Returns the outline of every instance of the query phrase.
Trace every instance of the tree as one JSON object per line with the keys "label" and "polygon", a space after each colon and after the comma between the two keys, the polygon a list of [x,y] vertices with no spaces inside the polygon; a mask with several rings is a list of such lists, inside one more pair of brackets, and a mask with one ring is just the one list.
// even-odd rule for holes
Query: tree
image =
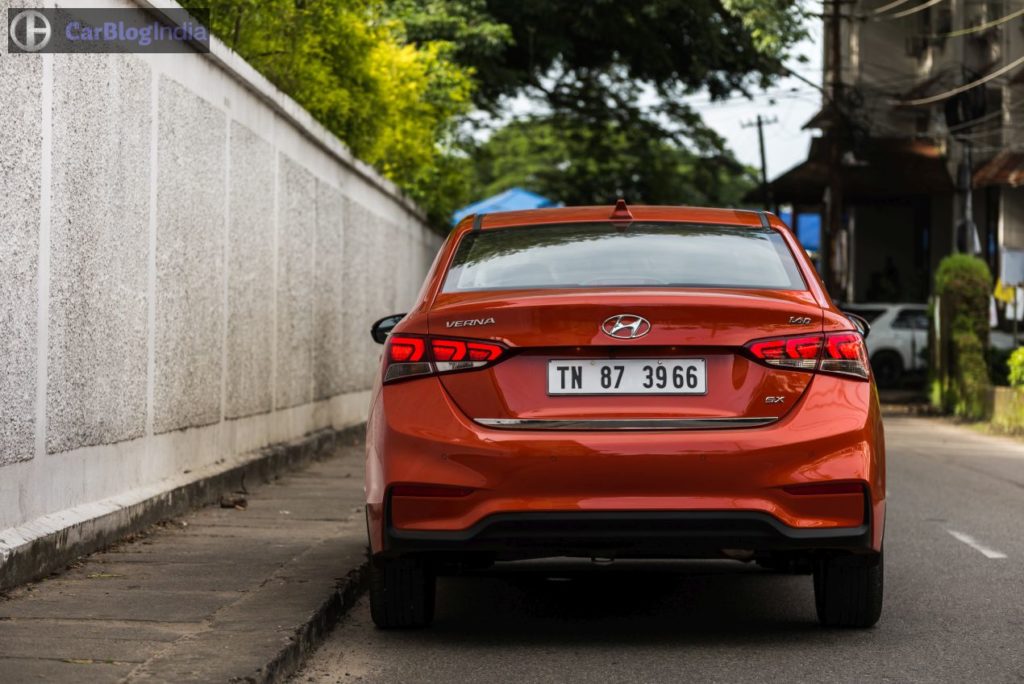
{"label": "tree", "polygon": [[740,164],[729,154],[701,157],[671,142],[649,134],[642,129],[605,124],[583,125],[577,119],[568,124],[555,117],[532,117],[506,125],[497,131],[474,151],[475,181],[472,196],[485,197],[514,186],[520,186],[569,204],[604,204],[619,197],[656,204],[739,205],[743,195],[756,185],[755,174]]}
{"label": "tree", "polygon": [[456,46],[452,56],[474,71],[476,78],[475,104],[494,116],[488,125],[496,129],[508,123],[507,105],[511,98],[530,98],[533,112],[526,120],[494,134],[495,140],[476,149],[477,193],[503,189],[506,183],[524,185],[567,202],[608,202],[620,193],[630,201],[738,203],[749,172],[736,162],[720,137],[707,126],[685,98],[700,91],[715,99],[752,92],[785,72],[783,65],[791,47],[804,36],[802,5],[790,0],[522,0],[393,0],[391,7],[405,23],[408,38],[415,41],[444,40]]}
{"label": "tree", "polygon": [[384,4],[370,0],[183,0],[184,7],[210,7],[212,30],[216,35],[347,144],[354,154],[376,167],[426,208],[436,226],[445,224],[451,211],[464,200],[469,181],[465,166],[453,158],[458,121],[472,108],[472,69],[453,60],[455,45],[445,40],[407,41],[402,22],[386,13]]}

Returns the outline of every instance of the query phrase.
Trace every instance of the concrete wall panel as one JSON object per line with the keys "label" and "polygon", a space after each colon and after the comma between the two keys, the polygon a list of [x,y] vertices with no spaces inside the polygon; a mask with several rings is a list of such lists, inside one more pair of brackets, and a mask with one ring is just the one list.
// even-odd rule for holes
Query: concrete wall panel
{"label": "concrete wall panel", "polygon": [[115,442],[144,435],[146,419],[147,319],[147,272],[150,177],[150,69],[144,62],[128,55],[58,55],[54,57],[53,152],[50,266],[47,449],[52,453],[83,446]]}
{"label": "concrete wall panel", "polygon": [[224,113],[167,76],[160,78],[158,133],[155,370],[154,405],[154,430],[160,432],[218,422],[221,416],[222,331],[223,327],[223,259],[225,196],[225,159],[226,129]]}
{"label": "concrete wall panel", "polygon": [[314,399],[320,400],[339,394],[343,391],[346,367],[343,344],[344,336],[344,323],[347,311],[343,282],[344,274],[344,228],[345,200],[340,192],[323,182],[318,182],[316,205],[316,257],[314,326]]}
{"label": "concrete wall panel", "polygon": [[0,16],[3,20],[0,32],[0,136],[0,230],[3,234],[0,252],[0,466],[33,458],[34,451],[37,363],[37,285],[40,223],[42,120],[42,60],[36,56],[7,56],[7,0],[0,0]]}
{"label": "concrete wall panel", "polygon": [[346,316],[343,323],[343,345],[346,369],[343,387],[345,391],[357,391],[367,388],[366,354],[371,342],[367,323],[375,320],[370,302],[373,286],[371,256],[371,244],[373,228],[370,222],[372,215],[363,205],[350,198],[346,203],[346,214],[344,238],[344,270],[342,287],[346,295]]}
{"label": "concrete wall panel", "polygon": [[274,232],[274,152],[270,144],[241,124],[233,123],[231,127],[228,260],[226,418],[236,418],[270,411],[272,407],[273,302]]}
{"label": "concrete wall panel", "polygon": [[313,259],[316,228],[316,180],[310,172],[285,155],[278,155],[278,165],[277,349],[275,408],[285,408],[309,402],[312,397],[313,294]]}

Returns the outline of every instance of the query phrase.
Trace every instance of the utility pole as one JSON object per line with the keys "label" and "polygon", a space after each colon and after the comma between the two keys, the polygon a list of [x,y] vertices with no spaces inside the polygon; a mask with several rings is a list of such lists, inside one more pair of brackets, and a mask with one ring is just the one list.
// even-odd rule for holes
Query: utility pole
{"label": "utility pole", "polygon": [[740,124],[742,128],[757,127],[758,134],[761,166],[761,193],[764,210],[773,210],[773,199],[768,184],[768,177],[763,126],[777,123],[778,119],[774,117],[770,119],[766,119],[759,114],[754,122],[748,122]]}
{"label": "utility pole", "polygon": [[843,203],[841,174],[842,154],[842,141],[845,130],[842,108],[843,96],[841,39],[842,41],[842,0],[830,0],[831,4],[830,36],[831,96],[831,128],[828,132],[829,144],[827,204],[827,220],[822,223],[820,256],[822,277],[829,292],[834,288],[833,257],[833,240],[841,228]]}

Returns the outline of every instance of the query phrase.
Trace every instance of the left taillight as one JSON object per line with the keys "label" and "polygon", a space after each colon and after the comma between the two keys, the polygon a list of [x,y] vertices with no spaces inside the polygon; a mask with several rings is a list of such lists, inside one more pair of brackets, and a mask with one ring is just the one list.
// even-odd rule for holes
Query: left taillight
{"label": "left taillight", "polygon": [[507,350],[503,345],[489,341],[427,336],[390,335],[385,347],[385,364],[383,381],[387,383],[411,377],[476,369],[495,363],[503,357]]}
{"label": "left taillight", "polygon": [[855,330],[831,333],[780,337],[755,340],[746,345],[749,354],[760,362],[771,366],[837,374],[865,379],[869,377],[869,361],[863,337]]}

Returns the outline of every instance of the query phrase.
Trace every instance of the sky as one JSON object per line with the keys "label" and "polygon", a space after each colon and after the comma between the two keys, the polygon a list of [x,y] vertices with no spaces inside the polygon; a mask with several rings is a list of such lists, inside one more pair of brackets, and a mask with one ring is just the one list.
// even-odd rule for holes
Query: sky
{"label": "sky", "polygon": [[[740,161],[756,168],[760,168],[760,160],[756,127],[743,127],[744,123],[753,122],[759,114],[769,119],[776,118],[778,122],[764,127],[768,175],[772,179],[805,160],[813,131],[802,130],[802,126],[817,112],[821,105],[820,93],[799,79],[790,77],[779,81],[766,92],[750,100],[740,97],[713,104],[707,103],[706,96],[695,95],[693,101],[707,124],[724,137]],[[815,84],[822,81],[821,25],[811,25],[809,38],[798,45],[793,54],[803,56],[808,60],[805,64],[792,59],[787,65]]]}

